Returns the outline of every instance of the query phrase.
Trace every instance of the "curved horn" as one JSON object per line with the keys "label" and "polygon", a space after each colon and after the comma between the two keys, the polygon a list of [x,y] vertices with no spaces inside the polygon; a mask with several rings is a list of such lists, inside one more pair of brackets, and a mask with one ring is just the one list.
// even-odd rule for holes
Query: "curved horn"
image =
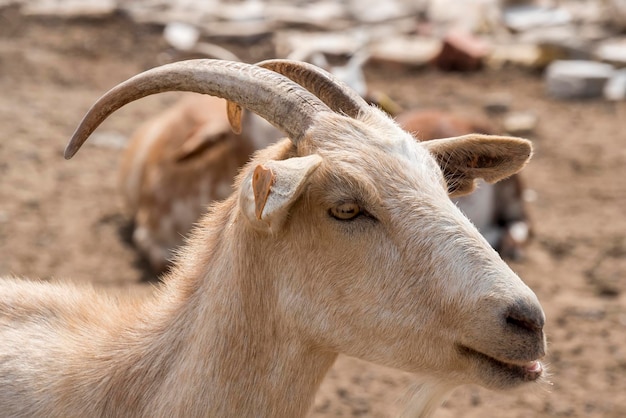
{"label": "curved horn", "polygon": [[370,107],[366,101],[355,91],[343,82],[327,71],[319,67],[309,63],[282,59],[272,59],[257,63],[254,65],[269,69],[285,76],[305,88],[316,96],[335,112],[344,113],[353,118],[357,117],[359,113],[367,111]]}
{"label": "curved horn", "polygon": [[331,111],[322,101],[300,86],[283,76],[254,65],[218,60],[201,59],[176,62],[157,67],[139,74],[118,85],[103,95],[88,111],[74,133],[65,150],[65,158],[69,159],[74,155],[94,130],[112,113],[126,104],[146,96],[167,91],[189,91],[217,96],[240,104],[244,107],[258,114],[287,134],[296,145],[306,131],[313,123],[317,113]]}
{"label": "curved horn", "polygon": [[[367,111],[369,105],[363,98],[347,85],[325,70],[317,66],[305,62],[282,59],[271,59],[254,64],[266,68],[283,75],[300,85],[316,96],[334,111],[342,113],[354,118],[360,113]],[[241,133],[242,107],[230,101],[227,104],[227,113],[232,130],[237,134]]]}

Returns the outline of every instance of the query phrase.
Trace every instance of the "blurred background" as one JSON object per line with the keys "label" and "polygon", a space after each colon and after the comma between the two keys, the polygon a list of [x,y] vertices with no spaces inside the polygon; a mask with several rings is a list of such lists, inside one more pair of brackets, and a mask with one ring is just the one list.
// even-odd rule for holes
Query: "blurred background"
{"label": "blurred background", "polygon": [[[507,1],[503,0],[347,0],[343,1],[219,0],[0,0],[0,274],[88,282],[122,297],[139,298],[152,292],[158,272],[133,241],[133,214],[123,207],[118,170],[130,136],[144,123],[180,101],[182,93],[159,94],[128,105],[103,124],[73,161],[63,161],[62,150],[81,117],[99,96],[114,85],[143,70],[177,60],[202,57],[235,59],[251,63],[274,57],[308,60],[329,70],[401,121],[419,111],[431,124],[406,128],[427,137],[430,127],[445,137],[468,129],[521,136],[532,139],[536,154],[510,190],[489,195],[496,213],[482,231],[487,234],[492,226],[499,231],[494,243],[512,267],[537,294],[546,311],[551,383],[530,391],[495,393],[476,387],[459,387],[436,413],[435,417],[626,417],[626,29],[626,0]],[[414,381],[412,376],[342,356],[322,384],[311,417],[390,417],[400,412]]]}

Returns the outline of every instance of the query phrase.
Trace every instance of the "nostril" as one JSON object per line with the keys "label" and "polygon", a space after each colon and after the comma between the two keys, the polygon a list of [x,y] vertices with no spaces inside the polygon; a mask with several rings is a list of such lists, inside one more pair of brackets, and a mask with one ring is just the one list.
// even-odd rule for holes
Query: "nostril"
{"label": "nostril", "polygon": [[534,332],[543,330],[544,320],[543,312],[538,308],[532,305],[522,304],[517,304],[512,306],[507,313],[505,318],[507,325],[520,329]]}
{"label": "nostril", "polygon": [[532,331],[536,331],[541,329],[541,327],[539,327],[535,324],[524,319],[519,319],[509,316],[506,319],[506,323],[513,326],[526,330]]}

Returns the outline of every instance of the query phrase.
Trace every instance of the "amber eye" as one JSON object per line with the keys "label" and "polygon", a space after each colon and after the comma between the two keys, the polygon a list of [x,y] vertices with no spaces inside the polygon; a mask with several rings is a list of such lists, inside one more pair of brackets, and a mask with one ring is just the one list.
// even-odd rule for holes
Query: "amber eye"
{"label": "amber eye", "polygon": [[351,220],[357,217],[362,214],[361,207],[357,204],[352,202],[350,203],[343,203],[331,208],[328,213],[334,218],[340,220]]}

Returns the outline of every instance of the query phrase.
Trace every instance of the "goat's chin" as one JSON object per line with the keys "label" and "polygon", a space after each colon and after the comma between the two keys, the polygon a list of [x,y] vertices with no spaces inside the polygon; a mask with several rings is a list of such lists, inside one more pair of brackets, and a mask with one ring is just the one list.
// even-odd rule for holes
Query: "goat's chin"
{"label": "goat's chin", "polygon": [[499,390],[505,390],[515,388],[524,384],[540,381],[545,377],[545,366],[540,360],[521,361],[509,362],[497,359],[481,352],[463,346],[459,348],[462,355],[472,363],[472,368],[479,380],[477,383],[490,389]]}

